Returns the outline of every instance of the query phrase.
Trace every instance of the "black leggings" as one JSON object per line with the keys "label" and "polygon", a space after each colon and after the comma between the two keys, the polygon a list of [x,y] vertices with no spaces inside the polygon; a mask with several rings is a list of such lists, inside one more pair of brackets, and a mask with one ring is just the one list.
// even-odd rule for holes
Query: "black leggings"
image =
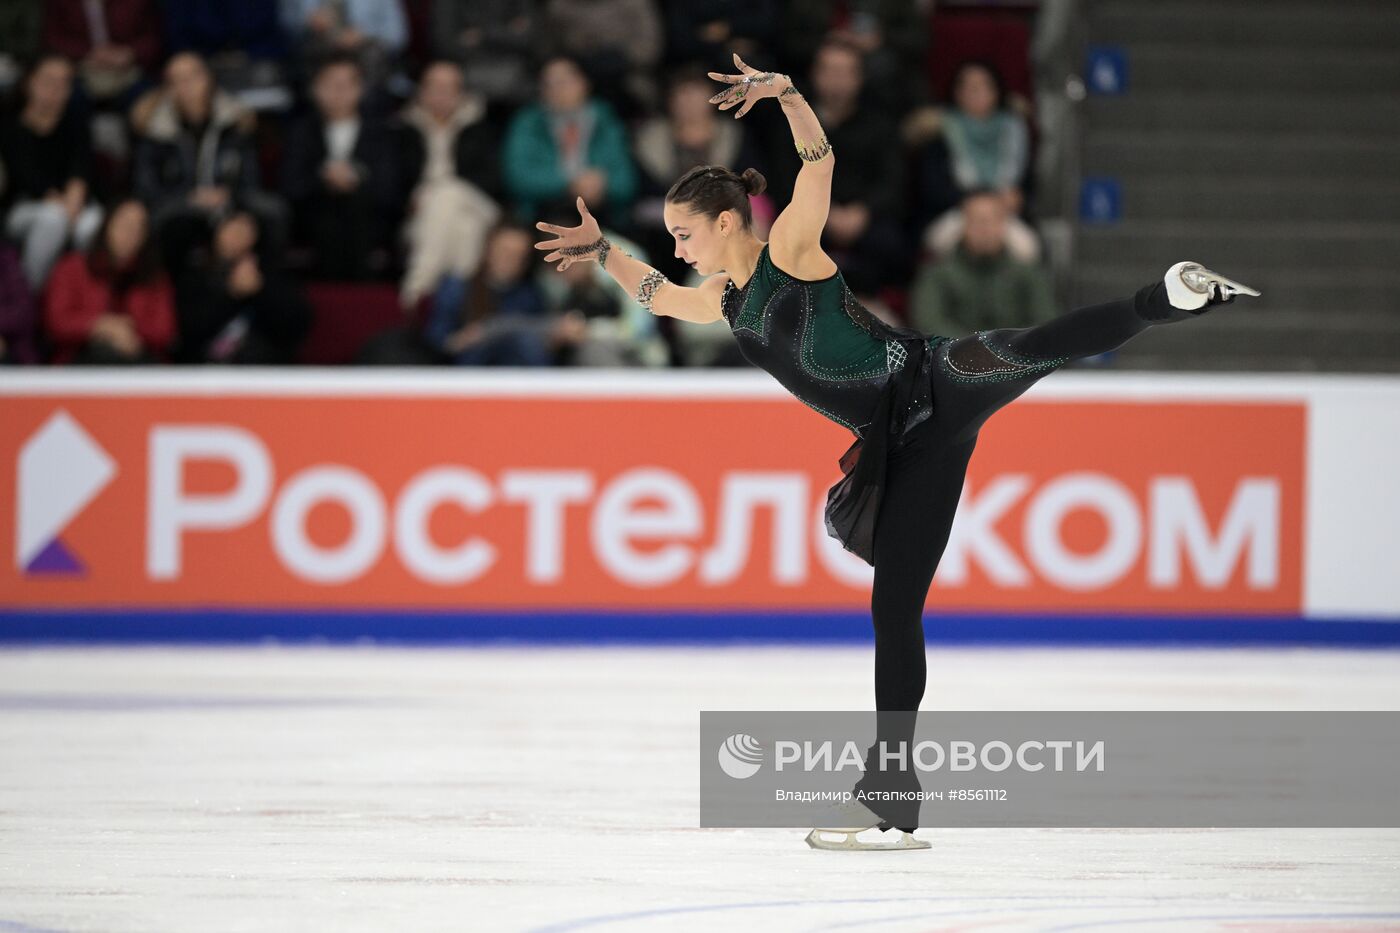
{"label": "black leggings", "polygon": [[875,680],[876,710],[890,714],[878,716],[877,737],[891,743],[911,739],[915,716],[894,712],[917,710],[925,692],[926,674],[923,610],[932,579],[945,548],[979,430],[988,417],[1065,363],[1112,350],[1153,324],[1191,316],[1171,309],[1160,281],[1125,299],[1078,309],[1030,328],[986,330],[938,345],[932,370],[933,414],[890,449],[886,483],[874,534],[874,572],[872,607],[875,636]]}

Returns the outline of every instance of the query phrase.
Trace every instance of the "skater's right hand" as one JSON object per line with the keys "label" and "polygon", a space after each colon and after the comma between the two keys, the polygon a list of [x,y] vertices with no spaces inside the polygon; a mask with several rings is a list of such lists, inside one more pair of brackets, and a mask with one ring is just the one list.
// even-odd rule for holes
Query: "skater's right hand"
{"label": "skater's right hand", "polygon": [[[554,251],[543,257],[546,262],[560,261],[559,272],[576,262],[595,260],[602,241],[602,234],[598,223],[587,207],[582,197],[577,197],[576,204],[582,222],[577,227],[566,227],[540,222],[536,224],[536,228],[556,235],[555,239],[540,241],[535,244],[536,249]],[[596,247],[589,251],[586,247]]]}
{"label": "skater's right hand", "polygon": [[709,102],[718,105],[721,111],[740,106],[739,111],[735,115],[736,119],[744,116],[759,100],[769,97],[776,98],[793,83],[787,75],[774,72],[761,72],[745,63],[735,51],[733,58],[735,65],[739,70],[739,74],[707,73],[711,79],[725,83],[730,86],[711,97]]}

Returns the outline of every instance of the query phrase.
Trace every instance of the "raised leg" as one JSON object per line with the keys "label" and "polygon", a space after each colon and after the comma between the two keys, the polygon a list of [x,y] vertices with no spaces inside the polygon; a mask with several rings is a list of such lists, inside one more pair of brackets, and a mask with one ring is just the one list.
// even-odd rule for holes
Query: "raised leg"
{"label": "raised leg", "polygon": [[1162,279],[1142,288],[1131,297],[1075,309],[1046,322],[1028,328],[1006,328],[982,331],[942,343],[935,351],[934,384],[935,410],[941,405],[948,436],[960,440],[974,435],[990,415],[1029,389],[1035,382],[1067,363],[1116,349],[1149,327],[1191,317],[1195,314],[1172,306]]}

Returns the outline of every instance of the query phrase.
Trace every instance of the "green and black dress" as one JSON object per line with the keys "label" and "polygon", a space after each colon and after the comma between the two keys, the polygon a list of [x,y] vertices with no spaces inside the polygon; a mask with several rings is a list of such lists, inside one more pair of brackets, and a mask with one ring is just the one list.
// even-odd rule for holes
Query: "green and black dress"
{"label": "green and black dress", "polygon": [[825,518],[828,533],[847,549],[873,565],[874,528],[884,484],[888,445],[930,417],[933,404],[930,373],[936,347],[948,338],[927,336],[883,322],[857,301],[839,271],[822,280],[800,280],[774,266],[765,243],[754,272],[742,289],[729,282],[722,298],[723,313],[746,359],[768,372],[803,403],[851,431],[856,439],[838,461],[844,477],[828,490]]}

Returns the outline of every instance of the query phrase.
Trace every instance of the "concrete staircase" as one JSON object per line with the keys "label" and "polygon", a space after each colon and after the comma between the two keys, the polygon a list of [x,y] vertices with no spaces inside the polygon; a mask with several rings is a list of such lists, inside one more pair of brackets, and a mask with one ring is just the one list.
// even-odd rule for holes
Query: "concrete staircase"
{"label": "concrete staircase", "polygon": [[1129,64],[1129,93],[1115,97],[1089,97],[1083,105],[1083,174],[1116,176],[1122,184],[1124,220],[1116,224],[1079,226],[1071,294],[1076,305],[1130,293],[1180,259],[1195,259],[1264,292],[1186,326],[1154,329],[1119,352],[1116,362],[1122,368],[1400,371],[1400,2],[1390,0],[1084,0],[1089,42],[1125,47]]}

